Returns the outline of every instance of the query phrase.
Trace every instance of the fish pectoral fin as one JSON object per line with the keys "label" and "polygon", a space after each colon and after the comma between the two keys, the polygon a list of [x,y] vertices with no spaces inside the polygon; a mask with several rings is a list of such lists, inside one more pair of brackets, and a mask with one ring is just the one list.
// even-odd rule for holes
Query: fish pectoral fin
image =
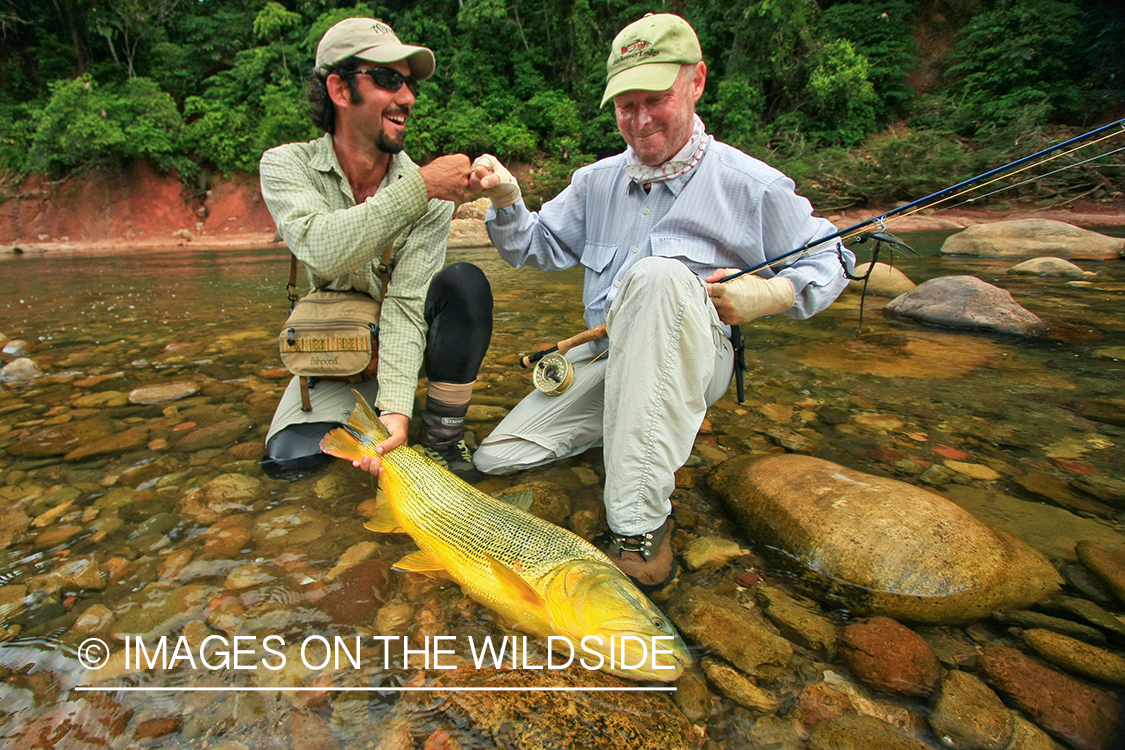
{"label": "fish pectoral fin", "polygon": [[380,483],[376,496],[376,508],[373,516],[364,526],[367,530],[378,533],[405,533],[394,513],[391,503],[387,499]]}
{"label": "fish pectoral fin", "polygon": [[534,500],[534,489],[529,487],[522,490],[514,491],[505,491],[496,496],[496,499],[500,501],[526,511],[530,508]]}
{"label": "fish pectoral fin", "polygon": [[495,576],[503,587],[514,597],[527,602],[537,607],[546,607],[543,599],[531,586],[512,570],[484,552],[485,557],[489,563]]}
{"label": "fish pectoral fin", "polygon": [[404,572],[412,572],[428,574],[435,574],[446,573],[447,565],[434,557],[430,553],[423,550],[419,551],[409,554],[394,563],[392,567],[396,570]]}

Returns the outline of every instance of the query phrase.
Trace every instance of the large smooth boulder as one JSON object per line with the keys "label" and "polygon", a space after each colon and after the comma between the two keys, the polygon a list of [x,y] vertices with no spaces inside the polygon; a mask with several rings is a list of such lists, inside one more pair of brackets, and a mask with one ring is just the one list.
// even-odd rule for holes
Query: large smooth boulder
{"label": "large smooth boulder", "polygon": [[861,614],[878,614],[900,620],[922,622],[963,622],[985,617],[997,608],[1022,609],[1055,593],[1063,581],[1048,559],[1019,539],[982,522],[939,494],[899,481],[863,473],[819,458],[791,454],[770,456],[759,461],[747,455],[726,461],[708,476],[712,489],[723,499],[752,542],[779,552],[801,575],[815,595]]}
{"label": "large smooth boulder", "polygon": [[[866,294],[876,296],[894,298],[915,288],[916,284],[902,271],[888,264],[877,262],[866,284]],[[848,283],[847,292],[858,293],[864,292],[865,282],[861,280],[853,280]],[[871,266],[870,262],[855,266],[854,276],[863,276]]]}
{"label": "large smooth boulder", "polygon": [[1027,219],[975,225],[947,238],[940,251],[944,254],[968,255],[987,257],[1018,257],[1027,258],[1050,256],[1071,260],[1109,260],[1121,258],[1125,241],[1058,221],[1042,219]]}
{"label": "large smooth boulder", "polygon": [[884,314],[944,327],[988,330],[1017,335],[1035,335],[1044,326],[1041,319],[1017,303],[1007,291],[972,276],[962,275],[935,278],[894,299],[883,308]]}

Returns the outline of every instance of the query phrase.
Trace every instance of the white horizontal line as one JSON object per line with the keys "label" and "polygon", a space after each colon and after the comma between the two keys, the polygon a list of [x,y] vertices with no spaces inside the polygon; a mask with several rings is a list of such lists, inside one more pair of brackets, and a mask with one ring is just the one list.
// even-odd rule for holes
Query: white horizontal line
{"label": "white horizontal line", "polygon": [[82,691],[105,692],[268,692],[295,691],[326,692],[636,692],[640,691],[675,692],[677,687],[643,687],[639,686],[615,687],[479,687],[472,686],[462,687],[312,687],[305,686],[297,687],[152,687],[130,686],[117,687],[75,686],[75,690]]}

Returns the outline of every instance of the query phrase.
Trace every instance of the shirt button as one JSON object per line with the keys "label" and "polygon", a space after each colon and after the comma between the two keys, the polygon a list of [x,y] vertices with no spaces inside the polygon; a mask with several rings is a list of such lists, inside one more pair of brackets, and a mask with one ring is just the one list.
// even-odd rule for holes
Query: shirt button
{"label": "shirt button", "polygon": [[621,286],[621,282],[619,281],[617,282],[615,282],[615,287],[619,287],[618,288]]}
{"label": "shirt button", "polygon": [[635,247],[631,249],[633,253],[637,253],[639,251],[639,247]]}
{"label": "shirt button", "polygon": [[650,209],[649,207],[645,207],[643,210],[643,212],[646,216],[647,215],[650,213]]}

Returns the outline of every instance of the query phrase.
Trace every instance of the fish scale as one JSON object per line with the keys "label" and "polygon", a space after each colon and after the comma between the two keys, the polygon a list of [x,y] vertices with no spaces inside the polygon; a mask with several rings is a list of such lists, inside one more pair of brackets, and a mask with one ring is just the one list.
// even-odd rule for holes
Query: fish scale
{"label": "fish scale", "polygon": [[[564,534],[559,527],[489,496],[467,485],[448,481],[434,469],[442,468],[430,459],[412,450],[396,449],[383,456],[387,486],[397,518],[407,532],[423,549],[440,558],[455,558],[463,570],[471,568],[482,578],[491,579],[493,574],[485,554],[518,573],[530,583],[548,575],[565,559],[589,559],[612,565],[607,556],[591,544],[573,534]],[[480,592],[485,597],[494,598],[486,588]],[[431,497],[442,497],[442,503],[434,502]]]}

